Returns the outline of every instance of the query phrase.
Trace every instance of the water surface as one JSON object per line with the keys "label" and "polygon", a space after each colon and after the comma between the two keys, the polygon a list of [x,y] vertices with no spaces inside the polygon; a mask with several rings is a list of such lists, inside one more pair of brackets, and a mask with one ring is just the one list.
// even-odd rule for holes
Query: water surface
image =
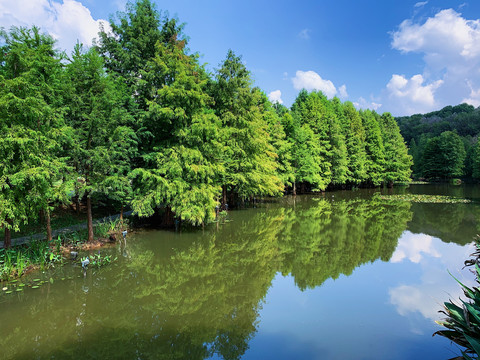
{"label": "water surface", "polygon": [[395,189],[389,193],[443,194],[474,199],[472,204],[422,204],[379,200],[373,190],[341,191],[315,196],[289,197],[248,209],[231,211],[225,223],[212,225],[203,230],[178,232],[143,230],[129,236],[126,243],[109,250],[102,250],[118,257],[116,263],[100,269],[89,269],[85,277],[79,267],[70,265],[29,276],[22,281],[29,284],[36,277],[49,281],[38,289],[26,288],[23,292],[0,296],[0,359],[81,358],[175,359],[447,359],[459,354],[459,350],[445,339],[431,334],[440,328],[433,322],[442,318],[439,312],[442,302],[460,297],[459,285],[448,275],[447,270],[466,283],[473,284],[473,275],[467,270],[460,270],[464,261],[472,251],[471,241],[478,231],[480,193],[475,186],[418,186]]}

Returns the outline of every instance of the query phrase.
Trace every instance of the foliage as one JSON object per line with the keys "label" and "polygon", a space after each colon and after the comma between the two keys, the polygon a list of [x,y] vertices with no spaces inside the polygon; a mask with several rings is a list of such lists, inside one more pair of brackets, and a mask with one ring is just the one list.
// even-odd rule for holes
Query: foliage
{"label": "foliage", "polygon": [[[290,110],[278,104],[272,105],[265,94],[255,86],[242,58],[229,49],[225,59],[211,75],[200,62],[198,54],[189,51],[181,22],[156,9],[151,0],[135,0],[128,3],[124,12],[111,19],[110,30],[101,29],[98,42],[90,50],[77,43],[70,58],[56,52],[53,38],[42,34],[38,28],[14,28],[9,32],[1,31],[0,72],[0,160],[0,224],[8,247],[11,231],[35,222],[41,212],[46,223],[47,237],[51,237],[51,214],[58,205],[75,200],[78,210],[82,201],[87,204],[88,241],[94,240],[92,209],[100,200],[117,209],[131,208],[141,217],[164,213],[170,227],[178,220],[195,225],[203,225],[215,219],[215,208],[220,205],[225,208],[263,196],[279,196],[286,192],[324,191],[329,187],[378,186],[385,182],[404,181],[409,177],[411,162],[404,143],[390,115],[381,116],[371,111],[357,111],[351,103],[342,104],[338,97],[330,100],[319,91],[301,90]],[[476,159],[472,139],[468,153],[469,159]],[[447,146],[456,147],[456,139]]]}
{"label": "foliage", "polygon": [[63,260],[59,247],[54,244],[51,247],[47,241],[32,241],[27,248],[21,246],[8,249],[0,248],[0,281],[6,281],[17,278],[22,276],[26,270],[37,266],[43,269],[54,266],[57,263],[61,263]]}
{"label": "foliage", "polygon": [[[444,303],[444,311],[439,311],[447,316],[446,320],[436,322],[440,325],[447,328],[449,330],[441,330],[434,333],[445,337],[466,349],[462,353],[463,358],[467,360],[476,359],[480,356],[480,290],[477,286],[471,288],[456,279],[462,288],[467,301],[460,299],[460,306],[451,301]],[[480,268],[479,264],[480,254],[480,241],[477,235],[476,242],[476,250],[471,256],[474,258],[465,261],[465,266],[475,266],[473,273],[475,274],[477,283],[480,283]]]}
{"label": "foliage", "polygon": [[[270,136],[268,132],[269,121],[276,115],[271,109],[265,96],[257,88],[253,88],[250,73],[237,55],[233,51],[229,50],[224,61],[216,72],[216,80],[212,90],[215,103],[214,110],[220,121],[220,129],[219,133],[222,144],[220,151],[221,161],[225,170],[220,174],[219,181],[225,192],[229,191],[242,198],[257,196],[273,196],[281,194],[283,186],[277,174],[277,154],[270,141]],[[225,195],[222,201],[225,206],[226,200]]]}
{"label": "foliage", "polygon": [[20,225],[35,219],[41,209],[49,215],[50,203],[67,201],[66,195],[71,184],[67,175],[68,168],[63,147],[68,141],[70,130],[64,123],[60,100],[60,89],[62,70],[60,55],[53,48],[54,40],[49,36],[41,34],[39,29],[35,27],[29,29],[13,27],[10,33],[0,32],[2,42],[0,68],[0,127],[0,157],[2,161],[0,168],[0,227],[7,228],[5,245],[8,246],[10,229],[18,231]]}
{"label": "foliage", "polygon": [[[413,157],[415,177],[434,177],[444,179],[455,177],[471,177],[478,178],[478,159],[475,153],[478,141],[478,135],[480,131],[480,115],[479,110],[468,104],[461,104],[456,106],[448,106],[438,111],[426,114],[417,114],[407,117],[396,118],[403,136],[410,147],[410,153]],[[463,151],[461,148],[459,138],[463,144]],[[446,140],[444,133],[450,134]]]}

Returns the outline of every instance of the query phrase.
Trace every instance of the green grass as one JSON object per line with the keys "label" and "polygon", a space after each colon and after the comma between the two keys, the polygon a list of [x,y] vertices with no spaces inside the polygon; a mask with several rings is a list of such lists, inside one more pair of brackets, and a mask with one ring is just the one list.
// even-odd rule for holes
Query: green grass
{"label": "green grass", "polygon": [[55,266],[56,263],[62,263],[63,259],[60,252],[61,239],[55,239],[50,245],[45,241],[34,241],[30,242],[29,246],[19,246],[8,249],[0,248],[0,281],[8,281],[22,276],[25,272],[33,267],[38,267],[42,269],[49,267]]}

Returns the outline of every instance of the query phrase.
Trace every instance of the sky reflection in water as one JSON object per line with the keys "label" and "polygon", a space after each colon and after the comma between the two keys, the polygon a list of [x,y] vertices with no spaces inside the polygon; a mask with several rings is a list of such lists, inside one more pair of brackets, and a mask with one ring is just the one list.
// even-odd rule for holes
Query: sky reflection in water
{"label": "sky reflection in water", "polygon": [[[283,199],[278,202],[263,204],[256,208],[231,212],[227,223],[200,231],[169,232],[163,231],[143,231],[129,236],[126,244],[111,250],[120,258],[115,264],[98,270],[90,269],[86,277],[81,276],[78,268],[68,266],[35,276],[56,280],[38,290],[26,289],[22,294],[0,295],[0,358],[10,359],[77,358],[80,354],[93,358],[111,358],[121,354],[123,358],[208,359],[448,359],[460,353],[445,339],[431,334],[440,328],[433,322],[443,316],[437,312],[443,302],[460,297],[460,288],[446,270],[469,285],[475,280],[468,269],[460,270],[473,248],[469,243],[477,231],[480,210],[477,204],[414,204],[379,200],[371,189]],[[397,188],[395,192],[421,192],[480,198],[476,188],[423,187]],[[73,280],[58,280],[73,275]]]}

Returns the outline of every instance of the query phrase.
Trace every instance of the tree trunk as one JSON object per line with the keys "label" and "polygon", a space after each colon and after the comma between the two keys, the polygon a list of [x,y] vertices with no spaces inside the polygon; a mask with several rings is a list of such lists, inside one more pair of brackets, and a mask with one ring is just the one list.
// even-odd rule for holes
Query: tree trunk
{"label": "tree trunk", "polygon": [[162,224],[160,224],[164,227],[171,228],[175,226],[175,215],[170,206],[168,206],[165,208],[165,212],[162,220]]}
{"label": "tree trunk", "polygon": [[[4,248],[10,248],[11,246],[11,229],[6,226],[5,225],[4,242]],[[7,219],[7,222],[10,226],[11,224],[11,220]]]}
{"label": "tree trunk", "polygon": [[45,214],[46,224],[46,228],[47,242],[49,242],[52,240],[52,236],[51,219],[50,212],[48,209],[43,213]]}
{"label": "tree trunk", "polygon": [[123,224],[123,218],[124,206],[122,203],[121,208],[120,215],[119,220],[120,218],[120,223]]}
{"label": "tree trunk", "polygon": [[79,195],[76,195],[75,197],[76,213],[78,216],[80,213],[80,199]]}
{"label": "tree trunk", "polygon": [[94,238],[93,229],[93,221],[92,214],[91,199],[90,194],[86,194],[87,198],[87,223],[88,233],[88,237],[87,241],[89,242],[93,242]]}
{"label": "tree trunk", "polygon": [[293,182],[293,195],[296,196],[296,182]]}
{"label": "tree trunk", "polygon": [[226,210],[226,206],[225,206],[227,203],[227,191],[226,186],[223,186],[222,189],[222,200],[221,209]]}

